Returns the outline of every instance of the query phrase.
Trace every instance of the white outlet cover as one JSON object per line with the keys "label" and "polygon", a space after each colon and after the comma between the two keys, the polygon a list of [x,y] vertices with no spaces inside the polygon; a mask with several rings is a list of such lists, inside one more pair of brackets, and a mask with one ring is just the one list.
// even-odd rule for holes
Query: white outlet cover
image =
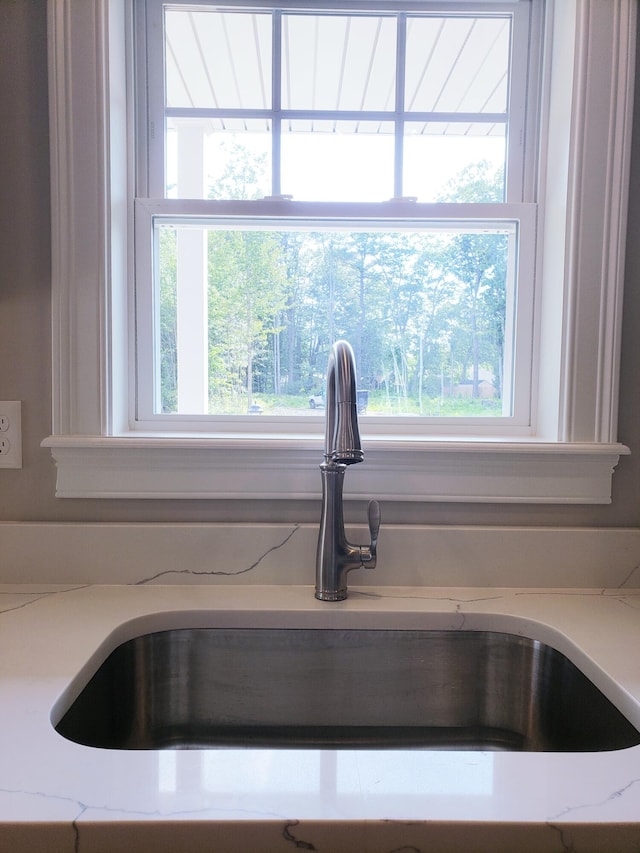
{"label": "white outlet cover", "polygon": [[0,401],[0,417],[3,427],[0,433],[0,439],[8,444],[8,451],[0,454],[0,468],[22,468],[21,408],[21,401]]}

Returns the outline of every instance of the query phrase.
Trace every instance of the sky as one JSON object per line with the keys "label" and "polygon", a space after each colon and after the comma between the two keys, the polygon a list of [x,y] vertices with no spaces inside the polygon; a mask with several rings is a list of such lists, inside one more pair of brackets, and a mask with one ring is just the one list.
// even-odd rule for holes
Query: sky
{"label": "sky", "polygon": [[[282,148],[283,158],[282,192],[303,201],[383,201],[393,197],[393,136],[388,134],[292,133],[283,135]],[[407,135],[405,139],[404,186],[402,195],[416,197],[419,202],[434,202],[446,186],[467,164],[487,160],[497,166],[504,161],[504,138],[493,136]],[[212,182],[223,167],[220,155],[219,141],[235,141],[258,154],[262,152],[270,159],[270,135],[257,133],[205,134],[203,170],[208,182]],[[175,187],[177,174],[177,147],[174,133],[167,134],[167,186]],[[168,193],[175,198],[175,191]]]}

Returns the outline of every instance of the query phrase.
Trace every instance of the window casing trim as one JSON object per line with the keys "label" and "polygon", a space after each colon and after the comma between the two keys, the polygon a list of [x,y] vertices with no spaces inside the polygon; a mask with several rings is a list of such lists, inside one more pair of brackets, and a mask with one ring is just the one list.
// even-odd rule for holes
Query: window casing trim
{"label": "window casing trim", "polygon": [[[57,495],[61,497],[138,498],[198,498],[241,499],[250,494],[253,499],[317,499],[323,437],[273,436],[268,445],[250,436],[222,437],[156,437],[59,437],[46,440],[58,465]],[[366,464],[353,466],[345,486],[345,499],[368,500],[373,493],[381,501],[421,501],[491,503],[609,504],[611,476],[620,455],[629,451],[619,444],[566,444],[534,442],[500,442],[499,449],[484,441],[428,441],[407,437],[395,440],[377,439],[363,442]]]}
{"label": "window casing trim", "polygon": [[[636,28],[636,0],[577,0],[547,4],[549,25],[557,32],[544,112],[549,143],[540,158],[541,201],[546,214],[540,257],[544,287],[537,305],[538,334],[544,342],[534,382],[541,391],[534,397],[536,433],[523,440],[423,440],[408,450],[405,442],[373,439],[347,498],[375,494],[389,500],[423,500],[603,503],[610,501],[611,475],[620,455],[629,451],[616,441],[619,348]],[[43,444],[50,447],[58,468],[57,494],[62,496],[129,497],[317,497],[320,487],[313,459],[321,455],[321,437],[298,450],[300,438],[274,437],[257,440],[131,435],[129,429],[131,381],[129,354],[135,345],[128,318],[133,310],[127,280],[132,258],[131,220],[131,114],[125,70],[132,49],[127,37],[131,0],[49,0],[50,103],[52,192],[53,433]],[[274,474],[273,460],[286,446],[299,456],[285,477]],[[568,143],[561,129],[569,109],[576,128]],[[233,466],[228,441],[240,442],[243,448]]]}

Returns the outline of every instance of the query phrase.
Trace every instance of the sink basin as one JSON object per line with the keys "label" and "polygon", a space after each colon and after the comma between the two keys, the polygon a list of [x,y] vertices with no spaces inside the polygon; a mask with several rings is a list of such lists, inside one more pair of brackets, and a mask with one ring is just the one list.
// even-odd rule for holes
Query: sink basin
{"label": "sink basin", "polygon": [[227,746],[345,748],[398,748],[541,751],[596,751],[620,749],[640,743],[640,733],[565,655],[539,641],[499,632],[457,631],[196,628],[167,630],[136,637],[115,649],[78,692],[78,685],[70,685],[75,699],[54,726],[63,737],[87,746],[118,749],[207,748]]}

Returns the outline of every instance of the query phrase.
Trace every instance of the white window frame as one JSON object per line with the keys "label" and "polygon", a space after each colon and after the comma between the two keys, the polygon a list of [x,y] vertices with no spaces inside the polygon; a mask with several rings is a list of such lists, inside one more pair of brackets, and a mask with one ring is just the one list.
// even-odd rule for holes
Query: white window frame
{"label": "white window frame", "polygon": [[[286,229],[361,229],[366,221],[368,229],[483,230],[507,221],[515,227],[509,248],[510,272],[507,297],[504,412],[493,417],[431,417],[409,418],[369,415],[361,424],[361,435],[395,435],[408,432],[424,437],[441,435],[520,436],[531,434],[531,363],[533,354],[536,212],[534,181],[537,165],[535,156],[525,160],[524,150],[535,150],[537,115],[527,116],[526,99],[537,90],[540,37],[538,8],[519,0],[449,0],[439,6],[439,14],[500,14],[511,16],[512,51],[508,108],[502,113],[464,113],[465,122],[504,123],[506,185],[504,202],[492,204],[432,204],[404,198],[413,189],[396,142],[405,122],[451,121],[451,114],[412,112],[400,99],[384,115],[384,120],[395,125],[396,144],[389,165],[394,175],[393,200],[374,203],[300,201],[280,195],[291,188],[281,185],[281,126],[296,117],[310,117],[306,109],[282,110],[282,77],[278,48],[273,49],[272,85],[276,88],[267,108],[233,110],[248,119],[268,116],[271,129],[273,159],[267,198],[251,201],[205,199],[203,148],[206,123],[230,111],[197,106],[166,107],[164,79],[165,49],[163,34],[165,0],[145,0],[136,5],[135,33],[137,42],[135,91],[138,108],[146,112],[149,130],[138,140],[135,213],[136,246],[150,248],[137,252],[135,273],[137,357],[136,410],[130,422],[133,430],[178,432],[271,433],[318,434],[318,423],[305,416],[218,416],[209,414],[206,323],[207,283],[201,236],[194,231],[182,237],[189,245],[178,265],[177,298],[178,336],[178,411],[168,414],[160,411],[158,316],[155,262],[148,238],[156,219],[178,217],[202,227],[224,227]],[[181,136],[187,153],[178,165],[178,198],[165,196],[166,133],[160,131],[167,119],[177,117],[194,122]],[[225,12],[252,7],[270,15],[275,4],[285,17],[293,9],[319,15],[346,13],[327,0],[230,0]],[[422,0],[404,0],[401,8],[385,0],[369,0],[366,12],[383,17],[398,14],[396,38],[400,46],[406,42],[406,19],[435,10]],[[284,22],[277,12],[268,25],[274,45],[279,44]],[[342,110],[340,118],[367,122],[374,115],[365,111]],[[172,0],[171,10],[193,10],[191,0]],[[362,4],[349,0],[349,14],[363,11]],[[332,110],[322,110],[323,118],[338,118]],[[405,68],[395,70],[401,80]]]}
{"label": "white window frame", "polygon": [[[531,372],[534,288],[536,204],[500,204],[500,219],[496,215],[496,205],[470,204],[437,205],[438,220],[430,218],[428,229],[485,229],[488,225],[512,225],[510,256],[515,269],[511,277],[517,281],[517,296],[509,291],[508,298],[514,305],[506,312],[511,329],[505,336],[506,344],[516,351],[504,359],[510,372],[512,363],[521,366],[516,378],[504,383],[518,385],[507,394],[506,404],[512,411],[504,416],[469,418],[420,418],[416,429],[416,418],[396,416],[368,416],[360,425],[362,435],[395,436],[402,432],[438,437],[444,431],[453,435],[526,436],[531,434]],[[256,436],[289,432],[318,436],[319,424],[317,418],[271,415],[257,419],[249,415],[157,414],[160,382],[154,363],[159,357],[157,305],[154,296],[154,258],[150,252],[138,252],[136,261],[136,301],[137,377],[138,390],[135,417],[131,422],[131,430],[205,433],[213,431],[229,434],[250,432]],[[211,220],[211,202],[199,200],[179,201],[175,200],[137,199],[135,205],[135,232],[138,245],[148,244],[156,218],[191,222],[203,227],[221,227],[262,227],[271,230],[308,227],[315,231],[330,223],[329,230],[354,227],[353,220],[339,220],[334,204],[312,204],[313,215],[305,203],[305,215],[295,219],[291,211],[299,207],[289,202],[282,203],[244,202],[226,204],[227,216]],[[406,204],[385,204],[388,220],[381,219],[379,207],[366,205],[342,205],[358,216],[358,226],[369,221],[372,229],[399,228],[418,229],[424,221],[406,217]],[[191,317],[193,325],[206,319],[206,289],[189,288],[197,307]],[[196,387],[193,394],[204,410],[208,407],[206,370],[193,383]],[[200,356],[206,352],[206,328],[193,347]],[[427,208],[433,218],[436,206],[409,206]],[[193,379],[185,370],[184,381],[188,383]],[[290,215],[278,212],[280,206]],[[367,212],[374,210],[370,221]]]}
{"label": "white window frame", "polygon": [[[536,310],[539,355],[534,380],[534,434],[518,437],[419,436],[411,433],[369,435],[365,441],[366,464],[354,466],[345,494],[347,498],[539,503],[610,503],[612,471],[627,448],[617,442],[618,379],[637,8],[637,0],[547,0],[547,25],[555,36],[545,59],[545,90],[541,107],[545,142],[539,157],[540,202],[543,213],[537,262],[542,287]],[[134,117],[127,87],[131,0],[49,0],[49,26],[52,195],[53,434],[45,441],[57,463],[57,495],[65,497],[318,498],[322,435],[143,432],[130,429],[132,405],[133,306],[128,276],[133,262],[132,201],[132,144]]]}

